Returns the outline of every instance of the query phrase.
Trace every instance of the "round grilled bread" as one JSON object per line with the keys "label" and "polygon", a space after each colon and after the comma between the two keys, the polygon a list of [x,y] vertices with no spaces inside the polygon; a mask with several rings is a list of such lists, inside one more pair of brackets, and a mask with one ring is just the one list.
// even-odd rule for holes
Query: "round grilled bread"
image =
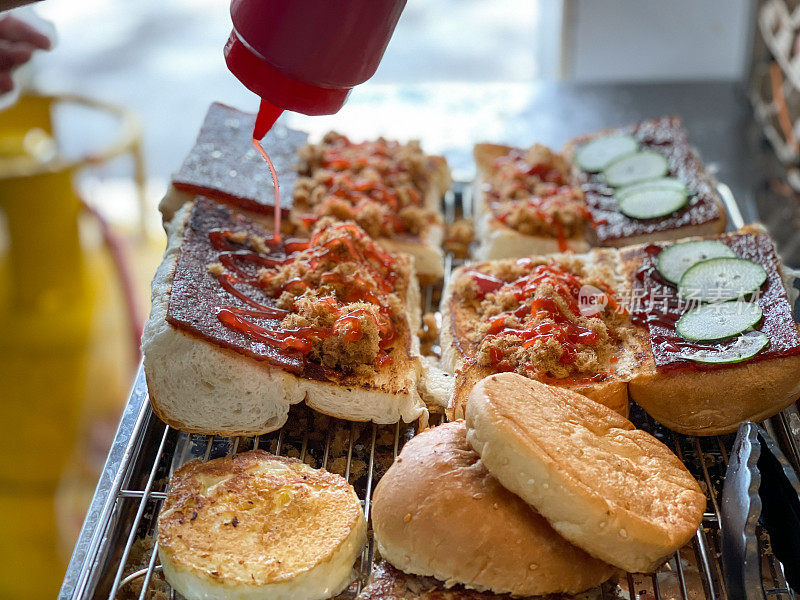
{"label": "round grilled bread", "polygon": [[192,461],[177,470],[171,480],[171,486],[158,521],[159,555],[167,581],[188,600],[216,598],[224,599],[321,600],[336,595],[349,584],[354,562],[366,542],[366,521],[358,498],[352,487],[339,475],[311,468],[298,460],[274,456],[260,449],[206,462]]}
{"label": "round grilled bread", "polygon": [[543,515],[562,536],[602,560],[631,572],[650,572],[691,538],[701,522],[706,500],[696,481],[676,456],[662,443],[615,412],[572,391],[546,385],[513,373],[505,373],[485,378],[472,389],[466,408],[467,438],[489,471],[507,488],[521,497]]}
{"label": "round grilled bread", "polygon": [[507,490],[486,470],[479,457],[467,444],[464,421],[455,421],[424,431],[407,442],[397,460],[381,479],[374,492],[372,513],[375,541],[382,557],[399,569],[416,575],[431,576],[444,581],[446,585],[461,584],[474,589],[525,596],[558,593],[576,593],[600,584],[615,572],[614,568],[593,558],[558,535],[547,522],[522,500]]}

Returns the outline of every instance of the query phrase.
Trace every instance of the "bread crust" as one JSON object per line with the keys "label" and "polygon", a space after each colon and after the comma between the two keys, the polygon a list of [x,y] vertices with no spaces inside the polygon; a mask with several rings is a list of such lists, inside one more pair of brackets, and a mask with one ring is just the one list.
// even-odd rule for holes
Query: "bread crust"
{"label": "bread crust", "polygon": [[660,242],[678,241],[688,237],[709,236],[720,234],[725,231],[727,220],[725,209],[721,201],[714,199],[721,216],[719,219],[698,225],[685,226],[671,230],[665,230],[657,233],[638,235],[606,240],[602,243],[603,247],[621,248],[633,245],[645,245]]}
{"label": "bread crust", "polygon": [[485,378],[472,389],[466,411],[467,438],[487,468],[507,488],[517,494],[541,513],[560,534],[589,553],[629,572],[651,572],[692,537],[702,520],[706,500],[699,486],[680,460],[663,444],[615,412],[572,391],[546,385],[513,373],[503,373]]}
{"label": "bread crust", "polygon": [[187,598],[286,599],[301,597],[322,600],[338,593],[351,581],[352,565],[366,542],[367,523],[355,490],[339,475],[311,468],[298,460],[275,456],[260,449],[204,462],[195,459],[175,471],[158,521],[159,555],[167,581]]}
{"label": "bread crust", "polygon": [[504,488],[488,473],[476,453],[467,445],[464,421],[455,421],[422,432],[407,442],[397,460],[381,479],[374,492],[372,517],[376,544],[383,558],[405,572],[434,577],[445,582],[446,586],[462,584],[470,588],[517,595],[534,595],[565,592],[575,593],[596,586],[613,574],[615,570],[568,543],[551,529],[545,520],[517,497]]}
{"label": "bread crust", "polygon": [[664,373],[658,372],[651,358],[629,383],[630,396],[655,419],[671,429],[683,434],[705,436],[719,435],[735,432],[740,423],[747,420],[760,421],[776,414],[794,403],[800,395],[800,355],[754,362],[745,362],[717,370],[707,371],[676,370]]}
{"label": "bread crust", "polygon": [[209,342],[198,336],[173,326],[166,319],[173,276],[185,227],[193,204],[184,205],[167,225],[168,244],[163,261],[154,276],[151,313],[143,333],[142,347],[150,400],[154,412],[170,426],[192,433],[227,435],[256,435],[276,430],[286,422],[289,406],[304,400],[312,408],[329,415],[350,420],[392,423],[402,420],[409,422],[426,415],[428,411],[418,392],[418,380],[422,369],[415,323],[419,323],[419,289],[413,276],[407,294],[410,347],[392,350],[393,364],[383,368],[372,377],[353,375],[344,377],[338,382],[312,380],[288,372],[245,355]]}

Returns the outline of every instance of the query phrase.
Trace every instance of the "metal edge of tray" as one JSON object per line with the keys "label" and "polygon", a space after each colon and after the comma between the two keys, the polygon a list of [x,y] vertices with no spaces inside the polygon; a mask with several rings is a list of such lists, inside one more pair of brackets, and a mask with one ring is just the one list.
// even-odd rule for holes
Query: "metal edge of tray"
{"label": "metal edge of tray", "polygon": [[113,515],[118,493],[130,473],[130,468],[145,437],[140,435],[146,421],[153,415],[147,397],[147,387],[143,369],[140,363],[128,400],[121,416],[120,421],[76,543],[58,597],[60,599],[84,597],[87,588],[91,587],[92,579],[100,575],[94,568],[100,558]]}

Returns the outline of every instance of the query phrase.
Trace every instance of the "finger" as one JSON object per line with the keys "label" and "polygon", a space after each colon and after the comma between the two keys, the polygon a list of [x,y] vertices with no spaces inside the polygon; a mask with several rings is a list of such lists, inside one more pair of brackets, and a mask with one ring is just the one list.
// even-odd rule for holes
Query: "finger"
{"label": "finger", "polygon": [[47,36],[41,33],[23,20],[8,15],[7,17],[0,19],[0,38],[12,42],[20,42],[28,44],[36,48],[47,50],[51,48],[51,41]]}
{"label": "finger", "polygon": [[28,44],[18,43],[11,43],[0,39],[0,71],[10,71],[16,67],[27,62],[31,58],[34,48]]}
{"label": "finger", "polygon": [[4,94],[11,91],[14,86],[13,80],[10,74],[5,72],[0,74],[0,94]]}

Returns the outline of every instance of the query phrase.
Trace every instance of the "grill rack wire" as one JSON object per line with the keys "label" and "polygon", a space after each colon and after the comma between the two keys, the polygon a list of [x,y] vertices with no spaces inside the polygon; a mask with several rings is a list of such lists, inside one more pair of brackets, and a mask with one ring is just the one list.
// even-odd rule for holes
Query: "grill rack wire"
{"label": "grill rack wire", "polygon": [[[280,455],[297,457],[314,465],[341,473],[356,489],[369,521],[373,487],[415,431],[415,424],[378,425],[371,423],[354,423],[321,416],[302,405],[292,407],[286,426],[263,436],[230,438],[182,433],[163,424],[150,410],[143,373],[140,369],[58,597],[65,599],[103,598],[182,599],[160,576],[155,520],[167,492],[169,476],[181,465],[192,458],[207,460],[259,447]],[[707,511],[693,539],[653,575],[627,574],[615,584],[603,584],[592,596],[604,600],[675,600],[728,599],[720,561],[720,508],[722,484],[733,435],[705,438],[676,434],[659,425],[636,405],[631,406],[631,420],[669,446],[696,477],[707,496]],[[759,537],[764,594],[769,600],[798,600],[785,579],[782,566],[772,553],[766,533],[761,531]],[[780,443],[796,469],[800,469],[800,412],[793,406],[764,423],[771,435]],[[459,216],[472,217],[471,187],[465,182],[457,182],[444,198],[445,221],[451,223]],[[353,599],[365,584],[373,566],[374,547],[370,525],[369,540],[357,564],[358,575],[352,585],[336,598]],[[738,205],[726,185],[718,186],[734,228],[744,224]],[[424,313],[436,310],[440,290],[430,286],[424,289]],[[445,258],[445,281],[460,262],[448,253]],[[434,424],[442,416],[432,415]]]}

